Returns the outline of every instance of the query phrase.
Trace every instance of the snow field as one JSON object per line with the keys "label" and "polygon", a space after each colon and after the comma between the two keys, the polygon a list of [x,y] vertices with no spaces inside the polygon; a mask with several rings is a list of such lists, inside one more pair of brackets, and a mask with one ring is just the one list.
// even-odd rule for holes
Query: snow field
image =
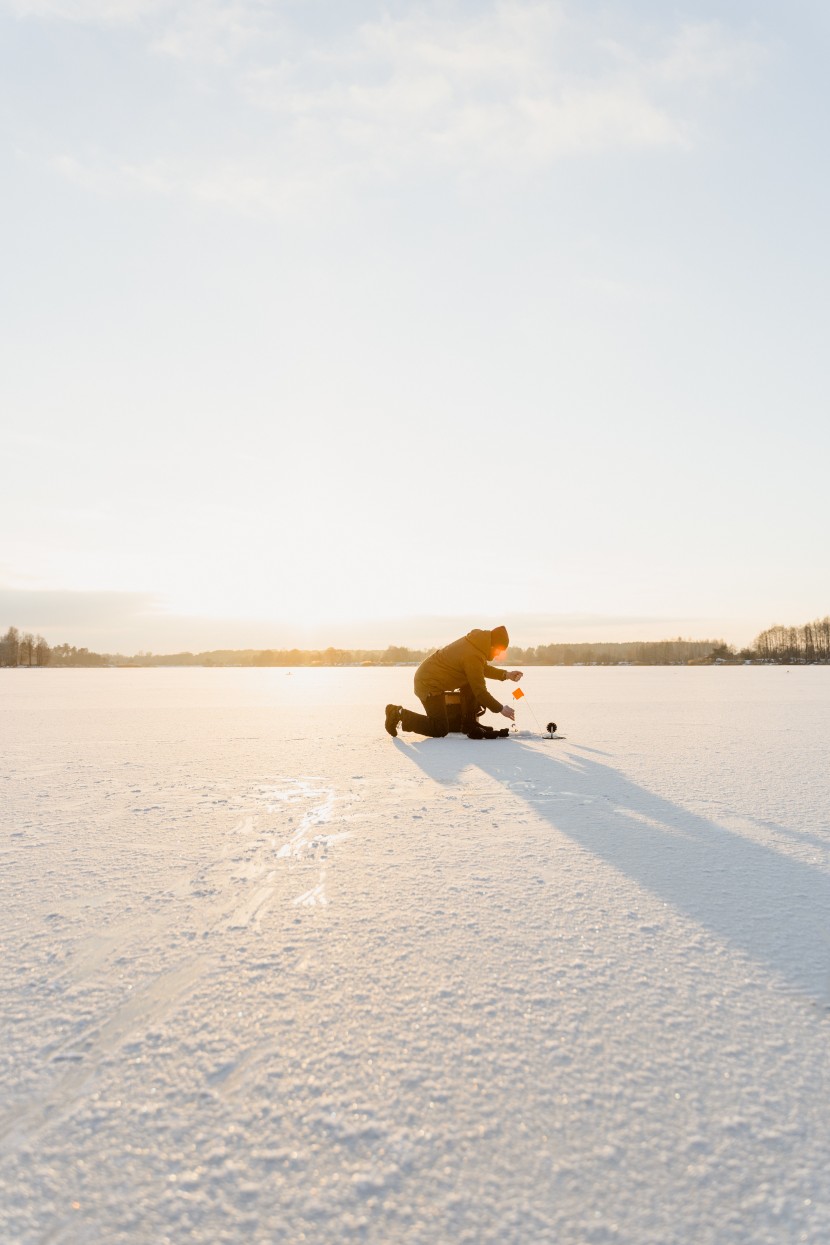
{"label": "snow field", "polygon": [[3,999],[0,1239],[16,1242],[496,1242],[759,1245],[829,1240],[830,784],[826,762],[830,671],[754,669],[528,670],[523,685],[537,719],[557,718],[566,740],[389,739],[381,725],[386,701],[411,701],[411,670],[5,671],[0,674]]}

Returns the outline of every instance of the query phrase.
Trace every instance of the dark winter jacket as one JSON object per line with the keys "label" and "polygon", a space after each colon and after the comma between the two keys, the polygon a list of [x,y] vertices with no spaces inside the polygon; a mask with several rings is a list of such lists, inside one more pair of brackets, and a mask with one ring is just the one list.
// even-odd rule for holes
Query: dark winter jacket
{"label": "dark winter jacket", "polygon": [[498,713],[503,707],[488,691],[485,684],[485,677],[502,681],[507,678],[507,672],[488,664],[492,645],[492,633],[487,630],[474,629],[462,638],[437,651],[424,660],[415,673],[414,685],[416,694],[422,700],[427,696],[456,689],[465,683],[469,685],[478,704]]}

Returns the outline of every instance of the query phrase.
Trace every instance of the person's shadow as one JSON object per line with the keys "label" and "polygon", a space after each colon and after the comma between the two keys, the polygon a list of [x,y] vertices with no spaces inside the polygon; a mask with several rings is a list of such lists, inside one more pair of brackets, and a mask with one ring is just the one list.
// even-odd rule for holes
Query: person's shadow
{"label": "person's shadow", "polygon": [[[756,961],[762,961],[787,982],[824,1008],[830,1008],[830,874],[735,832],[642,787],[592,756],[569,754],[567,761],[555,756],[555,744],[545,753],[515,738],[508,743],[451,738],[398,743],[398,748],[434,780],[449,787],[459,783],[462,772],[474,765],[520,797],[555,828]],[[787,838],[794,832],[765,822],[764,827]]]}

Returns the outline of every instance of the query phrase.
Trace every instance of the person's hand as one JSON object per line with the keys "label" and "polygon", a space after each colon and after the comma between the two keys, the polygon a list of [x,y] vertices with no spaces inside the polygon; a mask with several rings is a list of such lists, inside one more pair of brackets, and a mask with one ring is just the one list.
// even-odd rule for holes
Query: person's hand
{"label": "person's hand", "polygon": [[514,709],[510,706],[504,705],[500,711],[502,715],[508,718],[512,721],[516,720],[515,719],[515,713]]}
{"label": "person's hand", "polygon": [[517,683],[523,677],[523,673],[520,671],[509,671],[506,675],[507,678]]}

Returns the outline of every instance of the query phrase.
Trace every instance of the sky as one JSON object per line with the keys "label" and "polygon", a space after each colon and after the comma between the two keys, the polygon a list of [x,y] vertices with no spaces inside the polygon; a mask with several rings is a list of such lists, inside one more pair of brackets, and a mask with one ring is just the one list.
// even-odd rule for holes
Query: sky
{"label": "sky", "polygon": [[825,478],[830,452],[826,341],[830,183],[826,150],[830,9],[818,1],[502,0],[387,0],[0,0],[0,624],[107,651],[442,643],[468,627],[507,624],[515,643],[714,636],[742,646],[772,623],[799,624],[830,612]]}

